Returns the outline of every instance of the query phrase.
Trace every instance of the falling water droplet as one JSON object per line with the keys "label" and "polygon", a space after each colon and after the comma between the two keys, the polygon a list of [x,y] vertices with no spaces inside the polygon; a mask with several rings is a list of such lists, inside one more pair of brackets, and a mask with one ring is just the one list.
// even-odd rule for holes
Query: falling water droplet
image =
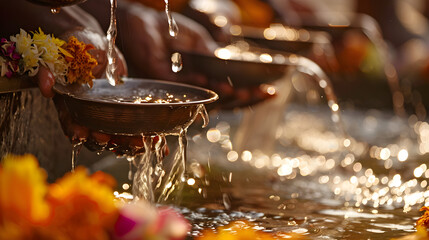
{"label": "falling water droplet", "polygon": [[177,24],[174,19],[171,15],[171,13],[169,9],[169,0],[164,0],[165,4],[165,12],[167,17],[169,28],[169,32],[170,36],[176,38],[178,34],[179,30]]}
{"label": "falling water droplet", "polygon": [[183,65],[182,60],[181,54],[177,52],[176,52],[171,55],[172,66],[172,71],[176,73],[182,70]]}
{"label": "falling water droplet", "polygon": [[177,37],[179,29],[178,28],[177,24],[173,18],[171,19],[172,23],[170,24],[169,25],[169,32],[170,36],[171,36],[175,38]]}
{"label": "falling water droplet", "polygon": [[72,149],[72,153],[71,166],[72,164],[71,168],[71,172],[74,172],[77,161],[77,157],[82,147],[83,143],[84,142],[80,142],[73,144]]}
{"label": "falling water droplet", "polygon": [[200,105],[199,113],[203,120],[203,124],[202,128],[204,128],[208,126],[209,120],[209,116],[206,109],[204,105]]}
{"label": "falling water droplet", "polygon": [[132,181],[132,164],[133,163],[129,162],[129,166],[128,179],[130,181]]}
{"label": "falling water droplet", "polygon": [[231,76],[227,76],[227,79],[230,86],[233,87],[233,83],[230,77]]}
{"label": "falling water droplet", "polygon": [[231,201],[228,195],[229,194],[223,193],[223,203],[226,210],[230,210],[231,208]]}
{"label": "falling water droplet", "polygon": [[131,181],[132,179],[132,162],[134,161],[134,157],[127,157],[127,160],[129,163],[128,179],[129,180]]}
{"label": "falling water droplet", "polygon": [[195,162],[190,165],[190,169],[194,176],[195,177],[199,178],[203,178],[205,175],[205,171],[204,167],[199,163]]}
{"label": "falling water droplet", "polygon": [[51,8],[51,13],[54,14],[58,14],[59,13],[61,9],[58,7],[54,8]]}

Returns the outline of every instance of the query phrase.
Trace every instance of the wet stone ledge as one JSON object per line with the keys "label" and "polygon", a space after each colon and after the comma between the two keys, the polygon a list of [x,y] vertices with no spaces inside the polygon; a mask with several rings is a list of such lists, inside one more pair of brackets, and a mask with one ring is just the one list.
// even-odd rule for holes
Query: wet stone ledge
{"label": "wet stone ledge", "polygon": [[[64,135],[61,128],[53,101],[45,98],[41,95],[38,89],[30,89],[24,91],[0,94],[0,159],[8,153],[17,154],[21,154],[30,153],[36,156],[39,161],[41,167],[47,171],[48,175],[48,181],[52,182],[57,178],[63,175],[71,169],[71,144]],[[90,153],[84,150],[79,159],[80,163],[87,164],[96,161],[98,157],[95,153]]]}

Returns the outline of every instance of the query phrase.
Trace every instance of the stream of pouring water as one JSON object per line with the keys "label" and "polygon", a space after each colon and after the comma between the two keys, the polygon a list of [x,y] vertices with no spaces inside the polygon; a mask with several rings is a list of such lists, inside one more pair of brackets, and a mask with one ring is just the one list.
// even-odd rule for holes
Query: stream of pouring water
{"label": "stream of pouring water", "polygon": [[83,145],[83,142],[81,141],[77,143],[74,143],[72,146],[72,150],[71,167],[71,172],[74,172],[75,170],[76,165],[79,153]]}
{"label": "stream of pouring water", "polygon": [[[107,145],[103,147],[100,151],[109,150],[119,152],[118,158],[125,157],[129,164],[128,180],[133,180],[132,187],[133,196],[135,200],[144,199],[152,203],[162,203],[167,201],[174,191],[180,194],[185,177],[187,142],[187,129],[194,121],[199,114],[203,120],[203,129],[207,126],[209,121],[209,117],[205,107],[202,103],[193,114],[192,119],[184,126],[172,133],[160,133],[156,135],[141,135],[143,142],[144,152],[131,150],[127,151],[122,151],[114,150],[121,147],[111,148]],[[166,136],[177,136],[178,145],[177,149],[172,158],[167,159],[165,151],[167,146]],[[74,170],[79,152],[83,144],[84,140],[73,144],[72,153],[72,173]],[[133,179],[132,168],[133,164],[137,169]]]}
{"label": "stream of pouring water", "polygon": [[179,30],[177,24],[172,16],[170,11],[169,8],[169,0],[164,0],[165,4],[165,12],[167,17],[169,28],[169,32],[170,36],[176,38],[178,34]]}
{"label": "stream of pouring water", "polygon": [[[164,0],[165,4],[165,11],[167,18],[169,29],[169,35],[174,38],[177,38],[179,31],[178,25],[172,16],[169,7],[169,0]],[[182,70],[182,65],[183,67],[181,54],[177,52],[174,52],[171,57],[172,67],[172,71],[176,73]]]}
{"label": "stream of pouring water", "polygon": [[317,64],[310,60],[306,58],[302,57],[297,57],[297,60],[292,60],[292,63],[294,63],[297,70],[299,72],[307,74],[313,77],[313,79],[317,82],[319,87],[323,90],[329,107],[331,112],[331,118],[338,128],[339,128],[340,132],[345,139],[350,139],[350,137],[345,129],[342,119],[340,111],[340,107],[338,103],[336,95],[335,95],[332,83],[329,78],[324,72]]}
{"label": "stream of pouring water", "polygon": [[[374,45],[380,56],[381,60],[384,64],[383,69],[385,75],[388,81],[392,97],[395,113],[399,116],[406,117],[405,104],[405,96],[407,89],[412,88],[409,86],[405,86],[410,83],[406,82],[400,83],[397,71],[390,58],[387,44],[383,38],[381,34],[377,24],[373,19],[369,18],[363,18],[362,20],[363,32]],[[425,107],[421,100],[421,97],[417,96],[410,99],[411,103],[414,108],[414,112],[420,120],[424,120],[426,117],[426,112]]]}
{"label": "stream of pouring water", "polygon": [[[187,141],[186,137],[187,129],[195,119],[197,115],[201,115],[204,122],[203,127],[208,126],[208,114],[204,105],[200,105],[194,117],[187,125],[180,129],[174,134],[169,134],[178,136],[178,148],[172,160],[172,166],[165,179],[166,171],[163,162],[165,155],[164,150],[167,145],[165,132],[154,136],[148,136],[142,135],[144,146],[144,154],[137,155],[127,155],[126,158],[129,163],[128,179],[133,181],[133,191],[134,199],[145,199],[151,202],[165,202],[175,190],[181,188],[181,184],[184,177],[186,162],[186,155]],[[116,64],[115,41],[117,33],[116,24],[116,13],[117,0],[110,0],[111,6],[111,18],[109,28],[107,32],[108,46],[108,63],[106,71],[107,78],[110,84],[114,86],[120,81],[116,71]],[[169,0],[165,0],[165,11],[168,21],[170,37],[176,38],[179,30],[177,25],[169,10]],[[171,57],[173,72],[179,72],[182,68],[182,58],[179,52],[174,52]],[[72,156],[72,171],[73,171],[82,142],[73,145]],[[136,165],[137,171],[132,179],[132,164]],[[160,190],[159,196],[155,198],[155,191]]]}
{"label": "stream of pouring water", "polygon": [[117,0],[110,0],[111,7],[110,12],[110,24],[107,33],[108,46],[107,53],[107,59],[108,61],[106,69],[106,77],[109,83],[113,86],[114,86],[121,82],[117,70],[117,58],[115,48],[115,44],[117,33],[116,12],[117,4]]}
{"label": "stream of pouring water", "polygon": [[289,83],[291,74],[297,72],[309,75],[323,91],[331,112],[331,118],[337,127],[344,140],[352,140],[346,131],[341,117],[340,108],[330,80],[321,68],[315,63],[307,58],[292,54],[284,59],[284,64],[293,67],[283,78],[279,80],[279,86],[277,97],[271,101],[268,101],[262,105],[252,107],[250,111],[245,112],[242,123],[239,127],[235,141],[234,146],[238,152],[256,148],[262,151],[271,151],[270,146],[275,146],[276,136],[276,131],[283,116],[283,112],[286,106],[291,87]]}
{"label": "stream of pouring water", "polygon": [[[117,25],[116,16],[117,0],[110,0],[110,22],[109,27],[106,34],[107,40],[107,54],[106,54],[108,62],[106,68],[105,74],[108,81],[112,86],[114,86],[122,82],[117,71],[117,57],[115,47],[115,43],[117,35]],[[57,7],[55,8],[51,8],[51,14],[58,14],[62,8]],[[173,29],[175,25],[177,27],[173,19],[173,21],[170,28]],[[175,31],[170,31],[170,35],[172,32],[177,34],[177,30]],[[170,26],[170,19],[169,24]],[[167,12],[167,7],[166,10]]]}
{"label": "stream of pouring water", "polygon": [[164,151],[167,143],[165,138],[166,134],[160,134],[156,136],[141,136],[145,139],[144,143],[145,153],[134,158],[134,161],[137,166],[137,170],[134,176],[133,187],[133,195],[135,200],[144,199],[150,202],[162,203],[168,200],[171,194],[176,191],[179,192],[182,187],[186,166],[187,136],[187,129],[198,114],[201,116],[204,122],[203,127],[206,127],[208,123],[208,115],[204,105],[200,105],[194,118],[190,123],[177,131],[176,133],[168,135],[178,136],[178,147],[172,159],[170,170],[169,168],[168,172],[164,162],[165,156]]}
{"label": "stream of pouring water", "polygon": [[[145,153],[140,157],[133,183],[133,195],[135,199],[143,198],[151,202],[155,202],[155,195],[154,191],[157,189],[162,189],[160,194],[156,201],[159,202],[167,200],[169,196],[175,189],[180,187],[184,175],[186,164],[186,151],[187,141],[186,136],[187,128],[193,121],[189,125],[179,130],[178,135],[178,141],[179,145],[174,157],[172,165],[167,178],[164,181],[164,177],[166,173],[162,166],[162,164],[164,157],[164,149],[166,145],[165,135],[163,134],[158,135],[159,141],[154,143],[154,137],[145,137],[151,141],[144,141]],[[169,0],[164,0],[165,4],[165,13],[167,17],[169,31],[169,35],[174,38],[177,38],[179,30],[176,22],[172,16],[169,7]],[[182,59],[180,53],[176,52],[171,55],[172,69],[173,72],[179,72],[182,68]],[[205,122],[208,120],[208,116],[204,106],[202,104],[198,110],[197,114],[201,114]],[[152,146],[156,146],[153,153]],[[153,185],[155,182],[155,188]]]}
{"label": "stream of pouring water", "polygon": [[387,44],[384,40],[376,22],[372,18],[368,17],[361,18],[362,24],[361,22],[363,32],[374,45],[376,50],[377,50],[383,64],[383,70],[388,82],[389,87],[392,95],[392,100],[395,113],[399,116],[404,117],[406,116],[404,105],[404,97],[401,88],[397,72],[390,58]]}

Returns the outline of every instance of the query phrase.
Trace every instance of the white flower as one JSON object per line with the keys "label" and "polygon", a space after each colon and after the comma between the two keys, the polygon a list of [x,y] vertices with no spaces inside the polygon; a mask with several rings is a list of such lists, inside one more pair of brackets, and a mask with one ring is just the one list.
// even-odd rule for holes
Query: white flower
{"label": "white flower", "polygon": [[20,33],[14,36],[12,36],[11,35],[10,40],[16,43],[16,51],[21,54],[22,54],[28,49],[32,47],[33,41],[32,37],[26,31],[22,29],[20,29]]}
{"label": "white flower", "polygon": [[36,31],[33,35],[33,39],[34,43],[38,48],[41,55],[40,64],[48,68],[59,82],[65,82],[65,77],[68,71],[68,65],[64,58],[60,53],[60,48],[65,42],[61,40],[50,35],[45,34],[39,27],[39,32]]}
{"label": "white flower", "polygon": [[38,51],[37,45],[34,44],[33,40],[30,35],[24,30],[20,28],[20,33],[14,36],[10,36],[10,40],[16,43],[16,51],[22,56],[23,66],[22,73],[29,72],[28,75],[30,76],[34,76],[38,73],[40,56],[43,53]]}

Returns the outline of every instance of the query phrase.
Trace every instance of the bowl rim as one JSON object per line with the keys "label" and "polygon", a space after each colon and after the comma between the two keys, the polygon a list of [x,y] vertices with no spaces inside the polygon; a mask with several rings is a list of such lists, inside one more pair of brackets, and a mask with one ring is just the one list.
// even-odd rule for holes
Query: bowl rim
{"label": "bowl rim", "polygon": [[[64,91],[68,87],[56,82],[52,89],[60,95],[67,96],[74,99],[91,102],[98,103],[127,106],[143,107],[154,106],[161,106],[165,107],[170,106],[188,106],[200,104],[206,104],[211,103],[219,99],[219,97],[217,93],[211,90],[196,86],[188,84],[175,82],[171,81],[150,79],[142,78],[124,77],[121,79],[125,82],[130,81],[143,81],[155,83],[159,83],[168,85],[173,86],[178,86],[203,92],[212,97],[199,100],[191,100],[187,102],[160,103],[151,103],[143,102],[138,104],[130,102],[117,102],[99,99],[84,97],[77,95],[72,92],[68,92]],[[94,81],[108,81],[104,77],[99,79],[94,79]],[[92,88],[85,86],[78,86],[76,85],[74,86],[87,88],[88,90]]]}
{"label": "bowl rim", "polygon": [[[263,30],[267,28],[263,28],[244,26],[240,26],[242,30],[241,34],[233,37],[241,37],[245,39],[247,38],[252,39],[263,40],[277,42],[284,42],[312,44],[327,44],[331,42],[330,35],[324,31],[320,30],[315,30],[307,29],[304,27],[297,27],[291,26],[295,30],[304,30],[310,33],[309,39],[305,40],[301,39],[279,39],[277,36],[273,39],[267,39],[263,37]],[[289,26],[283,24],[284,28]],[[318,37],[322,35],[322,38]],[[289,52],[284,52],[287,53]]]}
{"label": "bowl rim", "polygon": [[[233,64],[238,64],[257,65],[261,65],[275,67],[287,67],[291,66],[290,64],[275,62],[274,61],[270,62],[254,61],[250,60],[238,59],[233,58],[225,59],[217,57],[214,53],[212,54],[203,53],[192,51],[181,51],[180,53],[186,57],[191,57],[195,56],[198,57],[207,58],[211,60],[215,60],[215,61],[224,63],[225,62]],[[260,50],[262,55],[262,53],[267,53],[271,55],[275,55],[277,54],[282,55],[286,58],[292,55],[298,55],[296,54],[283,51],[275,50],[274,50],[266,48],[261,48]]]}

